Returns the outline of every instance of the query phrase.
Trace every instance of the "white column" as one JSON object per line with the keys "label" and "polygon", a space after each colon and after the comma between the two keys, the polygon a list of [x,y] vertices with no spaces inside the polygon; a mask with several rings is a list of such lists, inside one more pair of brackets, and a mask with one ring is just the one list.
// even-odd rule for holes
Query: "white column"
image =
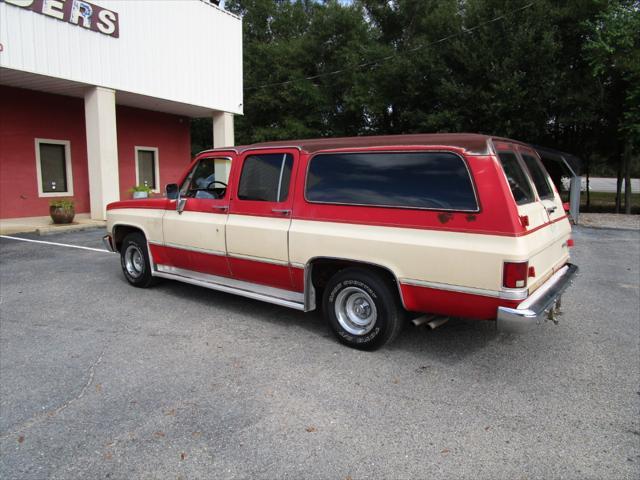
{"label": "white column", "polygon": [[213,112],[213,147],[216,148],[234,146],[234,115],[226,112]]}
{"label": "white column", "polygon": [[105,220],[106,216],[106,204],[119,200],[119,183],[116,114],[115,91],[100,87],[94,87],[87,91],[84,98],[89,180],[91,219]]}

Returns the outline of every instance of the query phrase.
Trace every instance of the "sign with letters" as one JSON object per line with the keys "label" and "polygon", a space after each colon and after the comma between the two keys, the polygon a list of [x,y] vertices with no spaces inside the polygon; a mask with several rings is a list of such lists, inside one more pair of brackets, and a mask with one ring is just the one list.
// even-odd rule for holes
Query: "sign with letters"
{"label": "sign with letters", "polygon": [[119,18],[118,13],[83,0],[0,0],[10,5],[23,8],[41,14],[46,15],[71,24],[106,35],[116,38],[119,38]]}

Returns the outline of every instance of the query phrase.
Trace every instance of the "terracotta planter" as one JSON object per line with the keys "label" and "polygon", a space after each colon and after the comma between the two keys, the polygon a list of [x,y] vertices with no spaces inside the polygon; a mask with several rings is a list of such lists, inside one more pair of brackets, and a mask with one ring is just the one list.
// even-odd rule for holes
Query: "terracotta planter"
{"label": "terracotta planter", "polygon": [[50,215],[52,219],[54,224],[67,224],[72,223],[75,215],[75,208],[67,208],[51,206],[50,209]]}

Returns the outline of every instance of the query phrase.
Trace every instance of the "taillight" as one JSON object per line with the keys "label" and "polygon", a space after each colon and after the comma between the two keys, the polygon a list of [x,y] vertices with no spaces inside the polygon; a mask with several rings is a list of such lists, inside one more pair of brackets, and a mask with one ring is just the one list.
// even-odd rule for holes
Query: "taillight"
{"label": "taillight", "polygon": [[570,238],[570,239],[567,240],[567,247],[573,247],[574,245],[574,240]]}
{"label": "taillight", "polygon": [[508,288],[524,288],[526,285],[529,272],[528,266],[528,262],[504,262],[503,275],[503,287]]}

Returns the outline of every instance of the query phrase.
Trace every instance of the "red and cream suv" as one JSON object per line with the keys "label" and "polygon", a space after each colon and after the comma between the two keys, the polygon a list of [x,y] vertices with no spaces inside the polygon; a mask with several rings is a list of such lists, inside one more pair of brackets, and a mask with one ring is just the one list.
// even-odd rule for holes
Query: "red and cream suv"
{"label": "red and cream suv", "polygon": [[560,296],[578,269],[568,261],[572,230],[559,196],[534,149],[518,141],[473,134],[426,134],[418,135],[324,139],[259,144],[205,151],[199,154],[176,184],[167,185],[165,198],[123,201],[108,205],[106,245],[120,254],[123,273],[132,286],[148,287],[158,278],[167,278],[306,311],[320,308],[339,341],[357,348],[374,349],[395,338],[408,312],[492,320],[505,330],[520,330],[536,324],[559,307]]}

